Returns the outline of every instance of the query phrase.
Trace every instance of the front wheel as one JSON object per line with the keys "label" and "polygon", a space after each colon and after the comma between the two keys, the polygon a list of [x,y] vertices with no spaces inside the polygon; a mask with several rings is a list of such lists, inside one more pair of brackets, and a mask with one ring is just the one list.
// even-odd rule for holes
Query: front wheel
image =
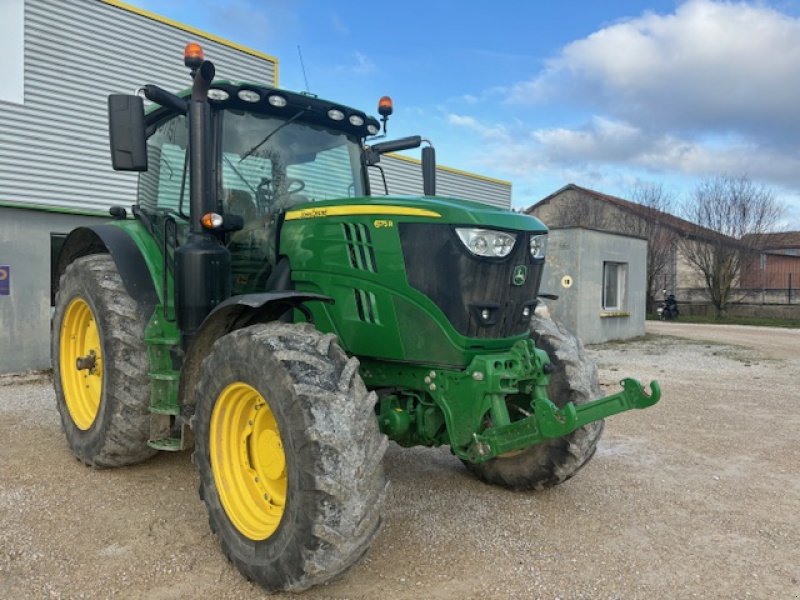
{"label": "front wheel", "polygon": [[68,444],[76,457],[85,464],[94,467],[114,467],[138,463],[154,455],[156,451],[148,446],[150,430],[150,392],[148,372],[149,366],[144,339],[145,320],[139,312],[136,303],[127,292],[113,260],[107,253],[78,258],[67,267],[60,280],[52,323],[51,351],[56,402]]}
{"label": "front wheel", "polygon": [[[605,423],[601,420],[590,423],[563,437],[550,440],[530,447],[522,451],[495,458],[480,464],[465,462],[466,467],[479,478],[485,482],[515,489],[543,489],[557,485],[569,479],[593,457]],[[596,366],[592,360],[586,356],[581,342],[558,321],[536,315],[532,322],[532,336],[537,347],[547,352],[555,369],[551,375],[548,396],[557,406],[562,407],[570,401],[577,405],[584,404],[601,396]]]}
{"label": "front wheel", "polygon": [[358,360],[345,356],[332,335],[323,335],[308,325],[273,323],[247,327],[218,339],[204,361],[194,393],[196,410],[192,422],[196,440],[194,458],[201,479],[200,494],[208,509],[210,523],[226,555],[244,575],[271,591],[300,591],[332,579],[355,563],[366,551],[379,526],[386,485],[381,462],[388,440],[380,434],[374,412],[375,395],[368,393],[358,373]]}

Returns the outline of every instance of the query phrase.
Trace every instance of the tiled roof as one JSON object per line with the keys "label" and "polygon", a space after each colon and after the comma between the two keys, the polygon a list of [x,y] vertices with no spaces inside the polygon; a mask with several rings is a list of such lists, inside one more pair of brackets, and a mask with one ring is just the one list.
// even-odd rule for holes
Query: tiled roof
{"label": "tiled roof", "polygon": [[[764,245],[764,249],[769,250],[800,249],[800,231],[790,231],[786,232],[780,232],[764,234],[760,235],[760,240]],[[751,236],[744,236],[746,239]]]}
{"label": "tiled roof", "polygon": [[532,213],[534,209],[545,204],[558,195],[568,190],[572,190],[612,204],[622,209],[646,219],[659,220],[662,224],[683,234],[710,239],[718,238],[722,235],[712,230],[702,227],[668,213],[661,211],[611,195],[606,194],[570,183],[551,194],[525,210],[526,213]]}

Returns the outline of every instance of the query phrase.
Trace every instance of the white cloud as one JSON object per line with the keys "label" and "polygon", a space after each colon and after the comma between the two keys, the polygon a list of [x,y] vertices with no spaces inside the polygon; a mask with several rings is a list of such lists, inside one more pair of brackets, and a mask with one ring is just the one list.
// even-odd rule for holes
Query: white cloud
{"label": "white cloud", "polygon": [[375,65],[373,61],[366,55],[360,52],[355,52],[354,55],[356,60],[356,64],[353,68],[353,72],[359,74],[366,74],[371,73],[375,71]]}
{"label": "white cloud", "polygon": [[[542,177],[563,176],[565,180],[604,182],[637,173],[690,178],[721,174],[745,174],[785,191],[789,197],[800,197],[800,84],[800,20],[760,3],[689,0],[669,14],[646,13],[608,26],[565,46],[536,77],[502,88],[494,88],[472,98],[503,95],[509,111],[552,112],[547,126],[487,124],[467,115],[451,116],[450,123],[475,131],[484,141],[480,159],[486,167],[528,183]],[[559,124],[566,114],[571,122]]]}
{"label": "white cloud", "polygon": [[651,13],[609,26],[566,46],[539,76],[513,86],[507,98],[512,103],[557,100],[604,111],[651,129],[728,130],[744,131],[753,136],[780,136],[800,132],[800,120],[796,119],[800,88],[800,20],[762,5],[692,0],[680,6],[673,14],[661,15]]}
{"label": "white cloud", "polygon": [[346,65],[338,65],[335,69],[336,71],[349,73],[355,75],[365,75],[373,73],[376,71],[376,65],[369,56],[361,52],[355,51],[352,55],[353,62]]}
{"label": "white cloud", "polygon": [[596,117],[586,127],[579,129],[557,128],[532,131],[531,137],[541,150],[552,161],[569,163],[590,161],[613,162],[631,160],[647,148],[649,141],[640,129],[626,122],[613,120],[603,117]]}
{"label": "white cloud", "polygon": [[349,28],[341,18],[338,14],[334,13],[331,16],[331,24],[334,31],[339,34],[344,36],[348,36],[351,32]]}
{"label": "white cloud", "polygon": [[711,147],[706,144],[680,138],[670,134],[650,135],[629,124],[595,118],[589,125],[579,129],[558,128],[533,130],[526,139],[494,149],[486,155],[485,164],[496,169],[502,168],[523,177],[535,173],[555,170],[570,173],[591,173],[594,179],[601,173],[610,173],[621,169],[632,168],[655,173],[702,177],[718,174],[746,174],[755,179],[778,185],[800,189],[800,163],[796,155],[768,149],[750,142],[744,142],[721,147]]}
{"label": "white cloud", "polygon": [[506,127],[502,125],[486,125],[474,117],[455,114],[447,114],[447,120],[449,124],[465,128],[479,134],[485,140],[493,142],[499,142],[506,143],[512,139]]}

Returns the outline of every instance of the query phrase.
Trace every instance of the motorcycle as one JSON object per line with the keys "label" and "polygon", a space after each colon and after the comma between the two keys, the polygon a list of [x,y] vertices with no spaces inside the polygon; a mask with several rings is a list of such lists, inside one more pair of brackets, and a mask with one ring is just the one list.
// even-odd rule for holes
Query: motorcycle
{"label": "motorcycle", "polygon": [[676,320],[680,313],[677,300],[674,294],[668,294],[665,298],[661,305],[656,309],[660,320]]}

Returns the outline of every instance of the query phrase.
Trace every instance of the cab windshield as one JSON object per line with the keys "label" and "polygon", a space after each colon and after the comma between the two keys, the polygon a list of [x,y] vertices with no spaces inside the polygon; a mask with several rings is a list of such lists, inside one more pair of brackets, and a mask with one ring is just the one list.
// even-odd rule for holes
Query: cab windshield
{"label": "cab windshield", "polygon": [[301,115],[285,120],[266,115],[226,110],[223,119],[221,179],[223,212],[232,212],[243,217],[246,224],[305,202],[364,195],[360,149],[357,139],[345,134],[304,123]]}
{"label": "cab windshield", "polygon": [[228,109],[222,115],[221,176],[220,200],[222,213],[242,216],[243,228],[228,235],[227,246],[231,254],[234,293],[262,291],[277,260],[276,233],[280,214],[293,206],[307,202],[364,195],[360,149],[357,138],[302,122],[302,115],[281,119],[261,114],[248,113]]}

